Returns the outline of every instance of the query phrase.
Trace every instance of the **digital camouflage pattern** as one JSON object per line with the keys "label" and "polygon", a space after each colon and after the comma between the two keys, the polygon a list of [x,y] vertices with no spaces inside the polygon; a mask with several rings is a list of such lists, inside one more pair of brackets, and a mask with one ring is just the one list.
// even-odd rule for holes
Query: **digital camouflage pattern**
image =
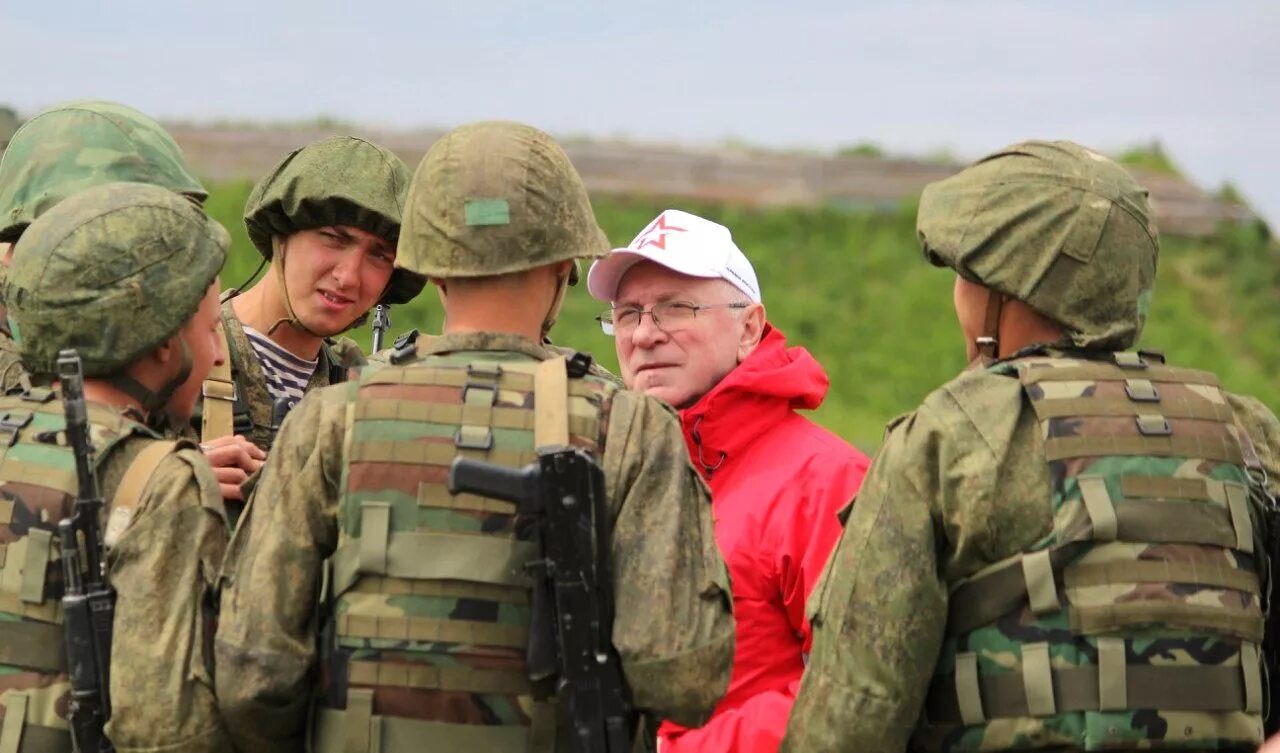
{"label": "digital camouflage pattern", "polygon": [[143,355],[171,336],[193,315],[224,262],[229,242],[227,232],[188,200],[160,187],[136,183],[117,183],[90,188],[62,202],[39,218],[16,245],[3,291],[15,340],[21,349],[24,363],[33,374],[53,375],[59,349],[77,348],[87,377],[109,375]]}
{"label": "digital camouflage pattern", "polygon": [[1107,158],[1069,141],[1029,141],[1000,150],[953,176],[926,186],[920,200],[917,229],[926,258],[936,265],[950,267],[964,277],[1026,303],[1064,327],[1070,343],[1078,347],[1121,350],[1134,346],[1145,322],[1155,275],[1159,241],[1145,191],[1124,169]]}
{"label": "digital camouflage pattern", "polygon": [[[89,402],[90,437],[97,454],[100,487],[109,505],[103,516],[117,536],[107,555],[108,579],[117,592],[111,692],[114,714],[106,729],[117,751],[229,751],[212,690],[211,624],[205,618],[229,535],[216,478],[196,449],[184,445],[160,461],[138,500],[115,499],[127,467],[157,436],[118,409]],[[15,396],[0,397],[0,413],[21,427],[11,431],[15,441],[0,458],[0,637],[0,727],[5,735],[21,733],[21,751],[60,753],[71,750],[66,718],[68,685],[65,673],[60,603],[63,584],[56,522],[71,513],[77,488],[73,453],[55,440],[65,424],[58,395],[49,393],[42,403]]]}
{"label": "digital camouflage pattern", "polygon": [[436,278],[489,276],[521,271],[568,259],[603,257],[609,250],[608,240],[598,226],[583,182],[561,147],[546,133],[521,123],[488,120],[452,129],[433,145],[417,168],[409,195],[397,265]]}
{"label": "digital camouflage pattern", "polygon": [[[1079,380],[1022,385],[1017,373],[1077,365],[1050,351],[1048,356],[968,371],[930,395],[917,410],[893,423],[853,509],[844,536],[810,602],[815,634],[813,652],[784,742],[784,751],[904,750],[914,729],[913,751],[1212,749],[1253,745],[1262,735],[1257,709],[1245,713],[1248,692],[1239,652],[1258,635],[1256,559],[1239,547],[1230,504],[1218,482],[1241,480],[1239,429],[1218,419],[1169,418],[1179,448],[1137,434],[1134,415],[1074,417],[1128,401],[1123,380]],[[1220,703],[1214,712],[1153,708],[1114,714],[1097,710],[1029,716],[1020,658],[1031,644],[1048,644],[1048,659],[1057,673],[1098,662],[1098,640],[1125,637],[1124,663],[1139,673],[1158,666],[1199,675],[1195,681],[1129,681],[1128,696],[1135,701],[1167,688],[1188,690],[1180,704]],[[1033,614],[1024,598],[990,625],[967,624],[982,616],[983,601],[960,588],[967,578],[1089,530],[1091,518],[1081,500],[1080,477],[1102,477],[1116,505],[1119,539],[1135,542],[1096,545],[1056,594],[1068,612]],[[1148,412],[1192,412],[1231,421],[1232,398],[1211,385],[1156,383],[1163,401]],[[957,651],[975,655],[981,702],[989,724],[963,726],[953,670]],[[1121,456],[1106,433],[1150,442],[1135,455]],[[1110,454],[1087,461],[1063,456],[1047,463],[1046,453],[1080,452],[1079,442]],[[1187,443],[1233,457],[1231,461],[1200,457],[1207,451],[1185,452]],[[1074,697],[1058,676],[1053,693],[1066,706]],[[1096,677],[1082,686],[1098,704]],[[1170,531],[1194,541],[1176,544]],[[1037,413],[1063,412],[1042,422]],[[1124,476],[1150,476],[1137,485]],[[1209,585],[1215,576],[1233,585]],[[1272,415],[1272,437],[1280,429]],[[970,684],[971,668],[960,673]]]}
{"label": "digital camouflage pattern", "polygon": [[[274,237],[285,238],[299,231],[337,225],[356,227],[397,245],[410,175],[407,166],[393,152],[361,138],[341,136],[324,139],[290,153],[254,187],[246,203],[244,218],[250,239],[264,257],[272,259]],[[419,275],[397,268],[380,302],[388,304],[404,303],[416,296],[426,283]]]}
{"label": "digital camouflage pattern", "polygon": [[15,241],[34,220],[64,199],[87,188],[114,182],[138,182],[160,186],[202,203],[208,194],[191,172],[178,145],[160,125],[146,115],[118,103],[95,101],[76,101],[57,105],[38,113],[17,130],[0,160],[0,242]]}
{"label": "digital camouflage pattern", "polygon": [[[468,543],[419,561],[446,572],[477,547],[516,549],[509,505],[468,495],[450,497],[442,488],[457,436],[478,439],[488,428],[495,446],[488,459],[514,466],[533,456],[529,367],[555,354],[518,335],[470,333],[436,337],[409,363],[367,371],[360,381],[313,392],[291,414],[264,470],[229,552],[217,645],[219,700],[242,751],[300,749],[306,719],[314,654],[315,606],[294,596],[318,591],[324,559],[332,557],[329,584],[335,590],[333,652],[323,673],[328,706],[346,706],[345,712],[322,710],[316,718],[320,737],[367,734],[370,716],[388,730],[393,723],[419,725],[402,744],[415,751],[425,738],[479,750],[526,750],[529,724],[537,714],[522,667],[529,593],[515,572],[510,583],[482,583],[503,560],[483,556],[452,581],[382,576],[368,559],[359,578],[352,564],[387,541],[395,560],[395,538],[413,530],[447,535]],[[614,522],[612,537],[616,614],[613,637],[637,707],[655,715],[698,725],[727,687],[734,642],[726,572],[715,545],[706,487],[689,463],[678,423],[668,406],[588,376],[576,381],[570,407],[572,435],[601,459]],[[467,366],[475,362],[497,362],[511,367],[493,391],[474,388],[464,397]],[[492,394],[495,402],[481,405],[467,398]],[[381,524],[394,534],[384,540],[372,533]],[[483,382],[482,369],[472,368],[470,377]]]}

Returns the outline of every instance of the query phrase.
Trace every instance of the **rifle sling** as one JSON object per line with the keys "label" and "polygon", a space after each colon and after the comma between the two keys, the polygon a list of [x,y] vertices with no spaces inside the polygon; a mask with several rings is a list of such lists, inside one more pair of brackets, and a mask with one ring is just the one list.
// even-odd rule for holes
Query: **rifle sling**
{"label": "rifle sling", "polygon": [[202,411],[201,442],[208,442],[214,439],[231,435],[234,430],[234,405],[236,394],[236,386],[233,380],[230,353],[223,323],[220,318],[217,327],[217,335],[220,339],[224,354],[228,354],[221,364],[215,364],[202,386]]}
{"label": "rifle sling", "polygon": [[535,371],[534,380],[535,447],[558,446],[567,446],[569,442],[568,425],[568,382],[566,360],[563,356],[557,356],[539,363]]}

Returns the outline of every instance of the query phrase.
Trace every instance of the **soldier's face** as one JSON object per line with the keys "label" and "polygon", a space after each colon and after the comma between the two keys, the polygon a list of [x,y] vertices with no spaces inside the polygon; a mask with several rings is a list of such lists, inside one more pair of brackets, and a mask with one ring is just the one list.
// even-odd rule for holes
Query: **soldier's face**
{"label": "soldier's face", "polygon": [[190,421],[196,401],[200,395],[202,384],[214,366],[223,363],[226,356],[222,346],[222,337],[216,332],[219,321],[219,285],[216,279],[210,285],[195,314],[179,332],[193,356],[190,374],[185,382],[177,388],[170,399],[168,409],[170,417],[179,425]]}
{"label": "soldier's face", "polygon": [[332,226],[299,232],[287,237],[280,251],[285,255],[285,280],[291,304],[296,315],[312,332],[326,336],[342,332],[371,309],[386,287],[392,274],[396,251],[394,245],[382,238],[352,226]]}
{"label": "soldier's face", "polygon": [[[665,321],[658,327],[647,313],[635,328],[615,334],[615,342],[623,379],[627,387],[663,400],[678,408],[691,406],[731,371],[751,349],[743,347],[749,317],[738,310],[720,308],[699,311],[693,318],[679,322]],[[619,285],[614,308],[635,307],[650,310],[656,303],[720,304],[738,301],[744,296],[724,280],[689,277],[646,260],[628,270]]]}

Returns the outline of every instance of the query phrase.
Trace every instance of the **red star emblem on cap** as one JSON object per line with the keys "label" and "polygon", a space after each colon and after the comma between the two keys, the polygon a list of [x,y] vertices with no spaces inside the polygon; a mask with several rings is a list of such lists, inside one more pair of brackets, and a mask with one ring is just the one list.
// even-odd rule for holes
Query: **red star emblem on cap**
{"label": "red star emblem on cap", "polygon": [[636,246],[637,251],[649,245],[665,250],[665,239],[671,232],[684,232],[688,229],[665,224],[665,213],[658,217],[644,233]]}

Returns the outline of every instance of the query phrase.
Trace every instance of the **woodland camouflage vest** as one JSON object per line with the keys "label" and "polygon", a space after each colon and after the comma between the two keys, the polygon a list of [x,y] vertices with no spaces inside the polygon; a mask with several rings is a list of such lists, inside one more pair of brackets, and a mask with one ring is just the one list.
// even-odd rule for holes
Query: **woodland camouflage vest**
{"label": "woodland camouflage vest", "polygon": [[[535,416],[553,403],[540,397],[554,380],[535,376],[540,362],[519,352],[474,352],[423,357],[411,364],[371,370],[352,383],[346,439],[348,465],[343,471],[339,546],[328,565],[323,696],[315,718],[314,743],[316,751],[419,751],[426,740],[445,749],[464,751],[547,751],[556,749],[556,720],[551,687],[531,682],[524,660],[530,621],[530,584],[523,565],[537,557],[536,546],[517,534],[517,518],[512,504],[467,494],[451,495],[444,486],[454,456],[472,457],[518,468],[535,460]],[[566,393],[569,443],[600,457],[614,385],[588,375],[564,380],[564,360],[557,357],[544,366],[558,365],[560,406]]]}
{"label": "woodland camouflage vest", "polygon": [[1263,703],[1259,645],[1263,631],[1260,576],[1265,556],[1247,468],[1258,464],[1249,439],[1238,429],[1218,380],[1210,373],[1169,367],[1152,354],[1117,353],[1106,361],[1034,356],[999,365],[996,372],[1018,377],[1040,424],[1052,487],[1053,529],[1028,552],[993,565],[951,586],[947,632],[917,742],[925,750],[996,751],[1051,748],[1093,750],[1180,747],[1190,749],[1249,748],[1261,740]]}
{"label": "woodland camouflage vest", "polygon": [[[63,579],[57,523],[72,513],[78,490],[74,454],[59,441],[65,425],[62,403],[51,390],[36,387],[25,395],[0,397],[0,714],[0,751],[64,753],[72,748],[66,718],[69,687],[66,674],[61,602]],[[121,442],[133,435],[153,437],[153,433],[117,412],[89,403],[88,412],[92,442],[99,462]]]}

